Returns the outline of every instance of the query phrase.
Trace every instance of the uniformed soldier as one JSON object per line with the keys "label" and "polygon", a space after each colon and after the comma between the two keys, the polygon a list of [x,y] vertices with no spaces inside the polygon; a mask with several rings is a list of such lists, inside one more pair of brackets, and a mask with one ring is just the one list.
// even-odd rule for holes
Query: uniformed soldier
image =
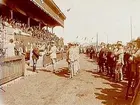
{"label": "uniformed soldier", "polygon": [[56,61],[57,55],[56,57],[57,49],[55,45],[54,41],[52,42],[52,46],[50,50],[51,51],[49,51],[52,62],[53,70],[54,74],[56,71]]}
{"label": "uniformed soldier", "polygon": [[70,74],[70,78],[73,78],[74,74],[74,65],[75,59],[74,52],[75,54],[74,48],[74,44],[73,43],[69,43],[68,56],[67,60],[69,65]]}

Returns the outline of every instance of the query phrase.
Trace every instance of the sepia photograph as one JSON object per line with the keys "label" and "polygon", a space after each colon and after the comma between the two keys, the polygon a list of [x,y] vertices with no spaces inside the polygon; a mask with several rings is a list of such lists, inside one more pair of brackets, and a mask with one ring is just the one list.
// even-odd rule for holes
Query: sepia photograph
{"label": "sepia photograph", "polygon": [[140,0],[0,0],[0,105],[140,105]]}

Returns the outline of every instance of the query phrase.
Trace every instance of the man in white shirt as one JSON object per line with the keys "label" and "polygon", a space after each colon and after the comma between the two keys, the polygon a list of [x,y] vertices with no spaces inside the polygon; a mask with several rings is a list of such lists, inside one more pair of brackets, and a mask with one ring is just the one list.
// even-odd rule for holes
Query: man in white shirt
{"label": "man in white shirt", "polygon": [[14,52],[15,44],[13,43],[13,39],[10,39],[8,44],[5,44],[4,47],[6,50],[6,57],[10,57],[15,56],[15,50]]}
{"label": "man in white shirt", "polygon": [[57,49],[54,42],[52,42],[52,46],[50,50],[50,55],[52,62],[53,70],[54,74],[56,70],[56,60],[57,56],[56,58]]}

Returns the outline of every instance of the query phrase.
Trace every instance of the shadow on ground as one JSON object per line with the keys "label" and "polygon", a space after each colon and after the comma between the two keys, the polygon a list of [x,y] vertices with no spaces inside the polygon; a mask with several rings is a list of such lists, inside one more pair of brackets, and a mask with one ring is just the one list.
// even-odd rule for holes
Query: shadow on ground
{"label": "shadow on ground", "polygon": [[106,84],[111,86],[111,88],[96,88],[97,91],[101,91],[97,93],[93,93],[96,95],[96,99],[102,100],[102,104],[105,105],[130,105],[130,104],[132,100],[130,97],[128,100],[125,100],[125,96],[127,87],[127,85],[126,81],[124,81],[119,83],[115,83],[111,78],[99,73],[87,70],[86,72],[88,72],[92,74],[95,78],[101,78],[107,81],[108,82],[103,82],[103,84]]}
{"label": "shadow on ground", "polygon": [[62,67],[64,68],[59,68],[57,72],[54,74],[61,77],[69,78],[69,72],[68,67]]}
{"label": "shadow on ground", "polygon": [[[38,71],[48,72],[52,72],[51,71],[44,68],[43,70],[43,68],[39,69],[37,68]],[[32,71],[33,73],[33,68],[28,68],[25,70]]]}

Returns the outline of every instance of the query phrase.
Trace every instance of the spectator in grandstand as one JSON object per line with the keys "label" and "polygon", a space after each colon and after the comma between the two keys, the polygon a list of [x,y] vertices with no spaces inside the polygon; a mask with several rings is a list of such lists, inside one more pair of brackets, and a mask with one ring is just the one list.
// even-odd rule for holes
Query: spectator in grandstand
{"label": "spectator in grandstand", "polygon": [[18,40],[16,38],[15,45],[15,55],[18,56],[19,54],[19,50],[20,44]]}
{"label": "spectator in grandstand", "polygon": [[23,41],[21,41],[20,46],[21,47],[24,54],[26,53],[25,45],[24,45]]}

